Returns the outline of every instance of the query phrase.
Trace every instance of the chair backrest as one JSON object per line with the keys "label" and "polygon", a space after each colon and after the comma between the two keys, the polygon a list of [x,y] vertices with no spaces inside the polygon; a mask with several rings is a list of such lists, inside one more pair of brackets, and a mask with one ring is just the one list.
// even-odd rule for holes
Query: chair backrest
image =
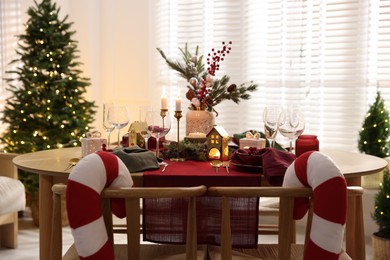
{"label": "chair backrest", "polygon": [[[295,234],[294,213],[294,202],[296,198],[308,198],[312,197],[313,193],[312,189],[307,187],[233,187],[209,187],[208,190],[207,195],[214,196],[222,196],[222,217],[221,240],[221,259],[232,260],[232,245],[231,238],[230,215],[230,206],[229,197],[278,197],[280,202],[279,207],[279,229],[277,250],[278,252],[278,259],[290,259],[291,253],[291,244],[293,243]],[[309,241],[308,237],[310,232],[312,220],[312,211],[310,207],[306,228],[305,242],[304,249]],[[364,190],[360,187],[348,187],[348,196],[362,196]]]}
{"label": "chair backrest", "polygon": [[[125,199],[127,235],[127,245],[128,259],[140,259],[140,216],[141,212],[140,203],[140,199],[147,198],[189,198],[188,209],[187,230],[186,249],[186,259],[197,259],[197,253],[196,220],[196,197],[204,195],[207,189],[205,186],[197,186],[195,187],[172,187],[154,188],[150,187],[118,188],[107,188],[102,191],[101,196],[103,200],[103,215],[109,240],[112,246],[113,242],[113,235],[112,214],[110,208],[110,201],[113,199]],[[66,192],[66,185],[60,184],[55,184],[52,189],[54,196],[52,237],[51,248],[52,259],[61,259],[62,238],[61,237],[61,223],[60,196]]]}

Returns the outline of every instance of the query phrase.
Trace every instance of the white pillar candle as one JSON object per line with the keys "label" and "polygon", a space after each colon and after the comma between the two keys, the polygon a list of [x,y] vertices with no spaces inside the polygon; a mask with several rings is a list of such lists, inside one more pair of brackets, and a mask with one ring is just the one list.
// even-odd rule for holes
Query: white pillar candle
{"label": "white pillar candle", "polygon": [[176,99],[176,111],[181,111],[181,98],[178,96]]}
{"label": "white pillar candle", "polygon": [[161,109],[167,109],[167,98],[165,90],[165,86],[164,85],[163,90],[161,97]]}

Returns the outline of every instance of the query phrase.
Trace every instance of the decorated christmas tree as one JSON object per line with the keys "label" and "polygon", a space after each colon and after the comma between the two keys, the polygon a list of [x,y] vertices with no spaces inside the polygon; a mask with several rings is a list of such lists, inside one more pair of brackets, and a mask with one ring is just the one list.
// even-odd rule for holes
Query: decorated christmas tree
{"label": "decorated christmas tree", "polygon": [[390,142],[389,138],[390,134],[389,129],[390,129],[389,114],[388,110],[386,108],[384,100],[382,99],[379,91],[378,90],[376,99],[374,103],[369,109],[368,113],[367,113],[361,130],[359,133],[360,137],[358,143],[359,151],[368,154],[376,156],[383,158],[389,156],[390,152]]}
{"label": "decorated christmas tree", "polygon": [[390,239],[390,173],[388,167],[384,171],[383,178],[379,191],[376,195],[375,200],[375,210],[373,214],[373,218],[379,227],[379,231],[375,233],[378,236]]}
{"label": "decorated christmas tree", "polygon": [[[9,76],[7,80],[8,86],[11,96],[7,101],[3,113],[2,121],[8,125],[1,138],[6,152],[21,153],[71,146],[78,146],[82,137],[88,132],[95,113],[95,104],[86,100],[84,95],[89,84],[88,79],[80,77],[81,71],[77,68],[80,64],[77,60],[77,44],[72,38],[75,32],[70,31],[71,23],[66,22],[67,16],[63,19],[59,18],[59,8],[49,0],[44,0],[39,4],[35,1],[35,6],[28,9],[29,18],[25,27],[25,33],[18,36],[18,59],[10,62],[17,64],[17,69],[7,72]],[[33,192],[37,187],[37,175],[31,174],[25,175],[21,173],[20,177],[25,184],[28,191]]]}
{"label": "decorated christmas tree", "polygon": [[28,9],[29,18],[26,25],[25,33],[18,36],[19,41],[17,52],[21,57],[11,63],[18,63],[18,69],[7,72],[13,76],[8,79],[8,90],[12,92],[13,96],[7,100],[2,121],[8,124],[8,128],[1,138],[7,152],[20,153],[79,145],[81,139],[89,130],[89,126],[93,121],[95,107],[94,102],[89,102],[83,97],[89,84],[88,79],[80,77],[81,71],[77,68],[80,64],[77,60],[77,46],[72,37],[75,32],[70,31],[71,23],[66,22],[67,16],[63,19],[59,18],[59,8],[49,0],[44,0],[39,4],[35,1],[35,6]]}

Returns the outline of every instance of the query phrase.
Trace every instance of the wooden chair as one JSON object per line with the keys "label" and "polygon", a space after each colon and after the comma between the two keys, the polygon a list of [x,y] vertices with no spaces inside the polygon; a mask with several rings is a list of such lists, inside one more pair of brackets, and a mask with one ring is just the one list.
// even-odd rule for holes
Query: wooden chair
{"label": "wooden chair", "polygon": [[[206,250],[198,249],[196,233],[196,197],[203,195],[207,190],[205,186],[197,186],[197,187],[147,188],[125,188],[121,189],[109,188],[104,189],[101,194],[103,206],[103,215],[109,240],[115,251],[115,259],[185,259],[189,260],[206,258]],[[141,215],[140,200],[144,198],[189,198],[188,209],[187,232],[186,245],[174,245],[140,244],[140,213]],[[60,196],[65,194],[67,185],[57,184],[52,187],[54,203],[53,208],[53,220],[51,244],[51,259],[79,259],[74,244],[62,258],[62,240],[61,217],[61,209]],[[124,198],[126,207],[127,245],[114,245],[112,214],[110,207],[110,199],[115,198]]]}
{"label": "wooden chair", "polygon": [[18,243],[18,211],[24,210],[25,206],[25,190],[23,184],[18,179],[17,171],[12,161],[18,154],[0,153],[0,197],[0,247],[16,248]]}
{"label": "wooden chair", "polygon": [[[309,210],[306,227],[305,244],[294,244],[295,230],[295,226],[293,218],[294,203],[294,199],[298,197],[312,197],[312,188],[264,187],[209,187],[208,191],[208,195],[222,197],[222,217],[221,240],[221,247],[213,246],[209,246],[208,250],[209,256],[211,260],[218,259],[228,260],[233,259],[281,259],[285,260],[292,259],[302,259],[307,241],[310,233],[312,217],[312,210]],[[279,225],[278,244],[259,244],[257,248],[253,249],[232,249],[230,219],[230,204],[229,197],[278,197],[280,202],[279,207]],[[348,197],[355,196],[361,197],[364,190],[360,187],[348,187]],[[342,252],[339,259],[350,259],[346,253]]]}

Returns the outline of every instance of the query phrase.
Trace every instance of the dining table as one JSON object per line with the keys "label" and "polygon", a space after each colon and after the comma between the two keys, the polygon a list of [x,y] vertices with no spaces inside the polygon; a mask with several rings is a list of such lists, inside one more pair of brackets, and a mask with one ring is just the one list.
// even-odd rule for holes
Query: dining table
{"label": "dining table", "polygon": [[[81,147],[73,147],[69,148],[63,148],[40,151],[18,155],[12,161],[18,169],[23,170],[30,173],[39,175],[39,201],[40,205],[39,210],[39,253],[40,259],[49,259],[52,222],[52,213],[53,205],[51,188],[56,183],[65,183],[70,173],[69,163],[72,159],[81,157]],[[346,179],[348,186],[361,186],[361,177],[379,172],[387,166],[387,161],[382,158],[360,153],[333,149],[328,149],[324,148],[319,151],[331,157],[339,167]],[[365,239],[363,217],[363,204],[361,198],[356,198],[348,201],[348,206],[346,228],[346,250],[352,259],[365,259]],[[150,178],[146,177],[148,173],[136,172],[138,173],[131,173],[135,186],[149,186]],[[214,174],[216,183],[209,183],[222,185],[226,178],[231,178],[235,175],[240,176],[239,173],[228,173],[221,168]],[[175,173],[176,178],[181,178],[184,182],[195,183],[194,175],[198,174],[202,175],[201,167],[196,167],[189,173],[192,177],[186,179],[185,174],[189,172]],[[161,181],[171,182],[166,178],[169,174],[168,169],[166,174],[159,172],[153,172]],[[262,177],[261,181],[252,185],[268,185]],[[247,180],[256,175],[252,173],[241,173],[249,175]],[[190,164],[190,160],[182,162],[182,164]],[[216,171],[210,165],[209,170]],[[166,168],[172,168],[173,164]],[[153,174],[149,174],[153,178]]]}

